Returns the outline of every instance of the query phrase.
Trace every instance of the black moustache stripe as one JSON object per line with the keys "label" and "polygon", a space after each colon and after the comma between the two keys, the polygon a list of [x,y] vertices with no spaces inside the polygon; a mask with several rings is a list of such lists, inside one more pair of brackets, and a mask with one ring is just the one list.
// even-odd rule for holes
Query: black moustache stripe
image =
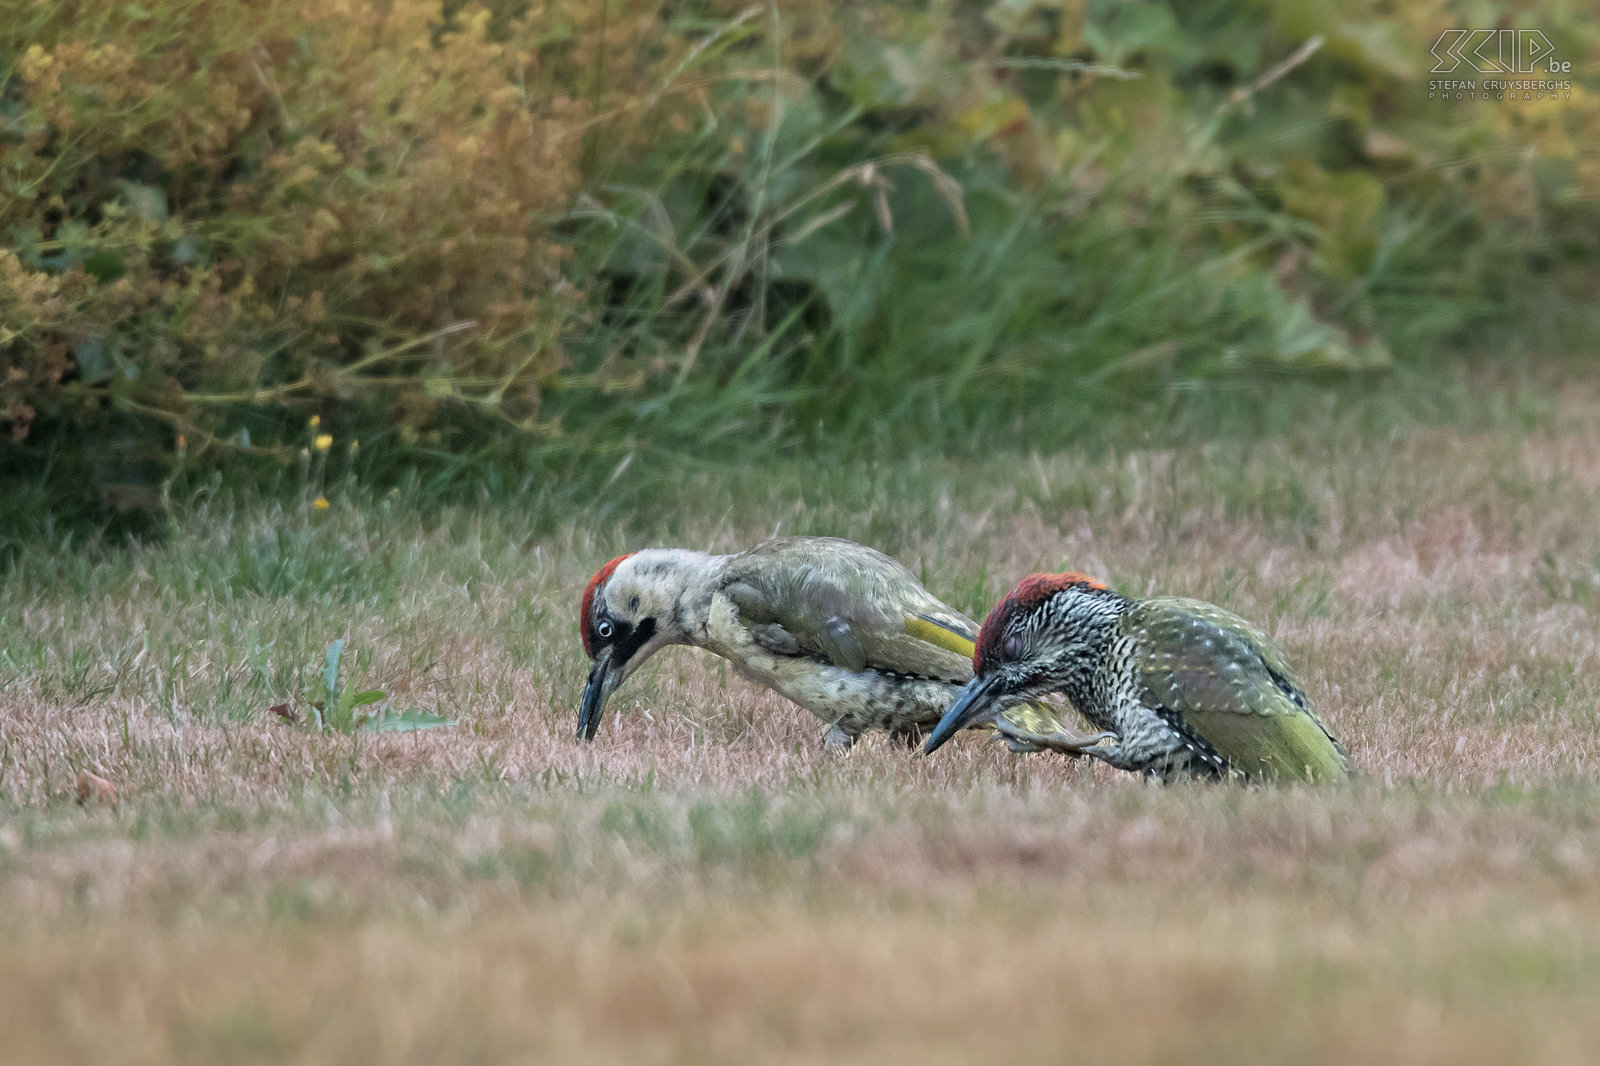
{"label": "black moustache stripe", "polygon": [[614,670],[627,662],[657,633],[657,625],[654,617],[647,617],[639,622],[636,627],[618,623],[618,631],[614,636],[612,643],[614,650],[612,661]]}

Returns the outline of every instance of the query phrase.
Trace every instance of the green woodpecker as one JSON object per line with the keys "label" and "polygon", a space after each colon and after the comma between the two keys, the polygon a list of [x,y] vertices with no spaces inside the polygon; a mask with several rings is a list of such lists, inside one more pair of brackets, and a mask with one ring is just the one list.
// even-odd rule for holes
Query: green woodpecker
{"label": "green woodpecker", "polygon": [[1347,778],[1352,773],[1348,754],[1316,716],[1283,655],[1260,630],[1226,610],[1198,600],[1164,597],[1136,601],[1080,574],[1033,574],[1020,582],[988,616],[977,640],[974,678],[928,738],[925,751],[933,752],[957,730],[991,719],[1012,704],[1060,692],[1102,733],[1098,738],[1053,736],[996,722],[1002,735],[1039,747],[1096,758],[1115,767],[1161,779],[1234,776],[1323,782]]}
{"label": "green woodpecker", "polygon": [[[582,698],[578,736],[592,740],[600,724],[606,700],[645,660],[667,645],[687,643],[727,658],[742,675],[787,697],[831,724],[823,739],[828,749],[849,748],[867,728],[881,728],[913,741],[939,718],[971,678],[976,623],[932,596],[906,567],[877,551],[840,538],[787,537],[772,540],[735,555],[716,555],[681,549],[643,550],[611,560],[590,581],[581,600],[580,633],[592,666]],[[1063,727],[1053,708],[1019,706],[1009,714],[1017,728],[1054,737]],[[1014,751],[1040,750],[1026,741],[1009,741]]]}

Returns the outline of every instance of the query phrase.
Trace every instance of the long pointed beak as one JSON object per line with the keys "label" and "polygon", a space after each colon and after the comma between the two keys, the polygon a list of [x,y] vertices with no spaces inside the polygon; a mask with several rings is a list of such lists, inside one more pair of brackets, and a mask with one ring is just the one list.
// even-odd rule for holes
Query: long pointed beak
{"label": "long pointed beak", "polygon": [[958,731],[994,715],[1000,693],[993,679],[974,678],[945,713],[925,743],[924,754],[930,754],[939,748]]}
{"label": "long pointed beak", "polygon": [[577,735],[580,740],[594,740],[603,715],[605,702],[620,685],[627,673],[625,661],[612,665],[615,648],[605,647],[595,658],[582,697]]}

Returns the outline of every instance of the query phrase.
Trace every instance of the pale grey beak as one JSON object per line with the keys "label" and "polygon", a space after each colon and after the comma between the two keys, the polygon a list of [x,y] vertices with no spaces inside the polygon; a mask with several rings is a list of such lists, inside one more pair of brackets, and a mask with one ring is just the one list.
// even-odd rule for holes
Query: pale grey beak
{"label": "pale grey beak", "polygon": [[604,647],[595,658],[582,697],[577,735],[580,740],[593,740],[601,722],[606,701],[620,685],[627,673],[625,661],[612,664],[614,647]]}
{"label": "pale grey beak", "polygon": [[925,754],[932,753],[962,729],[993,717],[1000,709],[998,705],[1001,696],[1000,687],[993,679],[975,678],[962,691],[956,701],[945,713],[929,737],[923,749]]}

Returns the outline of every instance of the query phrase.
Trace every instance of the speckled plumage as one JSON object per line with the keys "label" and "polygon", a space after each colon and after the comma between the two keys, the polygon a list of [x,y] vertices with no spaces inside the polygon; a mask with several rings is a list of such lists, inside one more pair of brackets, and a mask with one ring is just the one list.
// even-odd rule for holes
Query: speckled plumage
{"label": "speckled plumage", "polygon": [[1096,758],[1122,769],[1162,778],[1239,776],[1328,781],[1350,774],[1348,755],[1317,718],[1283,654],[1260,629],[1220,607],[1194,599],[1162,597],[1140,601],[1124,597],[1079,575],[1031,575],[988,616],[977,641],[976,679],[929,739],[929,751],[943,743],[953,728],[971,724],[988,711],[1003,712],[1009,703],[1060,691],[1095,727],[1107,731],[1114,743],[1095,747],[998,722],[1002,734],[1037,745]]}
{"label": "speckled plumage", "polygon": [[[585,650],[595,662],[586,693],[579,735],[592,736],[608,692],[658,648],[675,643],[698,646],[728,659],[744,677],[781,693],[830,724],[825,740],[830,747],[849,747],[866,729],[883,729],[912,738],[934,724],[972,674],[972,643],[979,629],[974,621],[935,598],[906,567],[875,549],[837,538],[785,537],[727,557],[680,550],[641,551],[611,562],[589,583],[579,615]],[[1060,722],[1045,711],[1043,716],[1059,728]]]}

